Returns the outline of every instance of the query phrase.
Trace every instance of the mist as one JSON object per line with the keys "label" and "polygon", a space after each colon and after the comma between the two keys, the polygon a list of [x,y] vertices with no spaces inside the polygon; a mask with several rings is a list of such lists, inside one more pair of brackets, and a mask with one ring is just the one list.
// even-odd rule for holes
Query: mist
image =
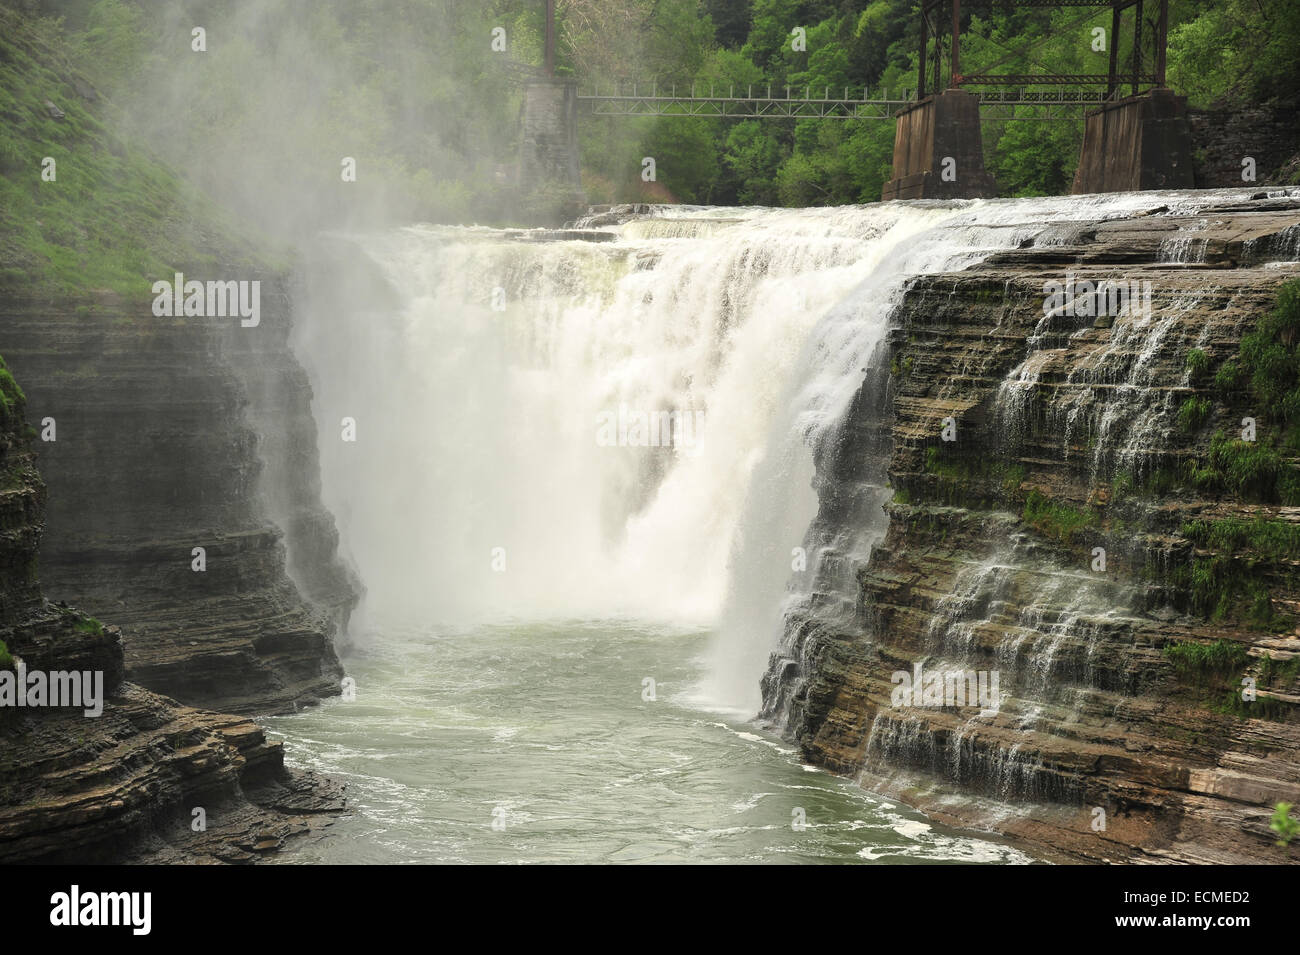
{"label": "mist", "polygon": [[85,65],[108,99],[120,138],[161,158],[231,214],[237,223],[279,242],[294,243],[322,229],[373,226],[393,222],[494,220],[507,209],[515,159],[522,57],[529,57],[527,19],[520,40],[499,53],[490,49],[491,29],[509,21],[492,15],[490,5],[389,0],[361,5],[347,2],[300,3],[284,0],[140,4],[109,0],[69,15],[71,26],[84,19]]}

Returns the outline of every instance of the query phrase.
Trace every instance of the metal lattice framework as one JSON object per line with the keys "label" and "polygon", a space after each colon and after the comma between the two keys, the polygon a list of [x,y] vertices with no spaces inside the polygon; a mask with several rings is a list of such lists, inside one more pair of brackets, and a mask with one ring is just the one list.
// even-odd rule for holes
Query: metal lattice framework
{"label": "metal lattice framework", "polygon": [[[923,0],[921,7],[921,25],[918,78],[918,99],[926,94],[927,64],[931,36],[934,44],[932,89],[940,89],[940,43],[943,26],[939,16],[945,7],[951,7],[950,44],[950,84],[952,88],[994,85],[1046,85],[1105,86],[1106,98],[1115,98],[1123,82],[1131,83],[1131,93],[1136,96],[1144,84],[1163,88],[1166,78],[1166,51],[1168,24],[1168,0],[1149,0],[1158,7],[1154,39],[1154,71],[1144,72],[1143,47],[1144,0],[995,0],[1001,6],[1015,8],[1109,8],[1111,12],[1108,73],[1102,74],[1064,74],[1047,71],[1036,74],[1000,74],[989,72],[962,74],[960,67],[960,45],[962,0]],[[1131,65],[1127,72],[1121,72],[1118,55],[1124,12],[1130,9],[1134,10]],[[994,0],[966,0],[968,7],[989,6]]]}
{"label": "metal lattice framework", "polygon": [[[665,116],[790,119],[807,118],[892,120],[896,111],[917,102],[912,91],[878,92],[844,89],[838,97],[827,86],[818,92],[804,87],[802,96],[792,95],[793,87],[760,87],[756,93],[753,87],[699,90],[677,93],[675,86],[661,92],[655,83],[646,91],[636,86],[578,91],[578,102],[589,107],[595,116]],[[995,119],[1057,119],[1104,102],[1104,92],[1060,89],[1049,90],[1001,89],[980,93],[981,105]],[[1027,114],[1016,107],[1035,106],[1034,112]]]}
{"label": "metal lattice framework", "polygon": [[[1158,5],[1154,72],[1144,72],[1142,41],[1144,0],[967,0],[968,7],[992,4],[1025,8],[1110,8],[1112,16],[1107,74],[1018,73],[1008,74],[985,72],[963,75],[960,71],[960,28],[962,0],[922,0],[918,79],[916,91],[871,91],[846,88],[837,96],[826,86],[818,97],[810,87],[792,97],[792,87],[746,87],[742,92],[730,85],[725,96],[712,84],[707,95],[695,85],[679,94],[675,86],[661,91],[656,83],[579,90],[576,99],[596,116],[633,116],[798,119],[802,118],[891,120],[899,110],[925,98],[931,65],[934,91],[940,89],[941,15],[943,8],[951,6],[951,87],[977,93],[985,117],[1000,120],[1051,120],[1078,117],[1078,110],[1097,106],[1119,95],[1121,83],[1131,83],[1134,96],[1142,85],[1164,86],[1168,0],[1149,0]],[[1119,72],[1118,42],[1124,11],[1134,9],[1131,70]],[[547,0],[545,75],[554,76],[554,0]],[[1003,87],[976,92],[976,86]],[[1040,86],[1059,87],[1046,90],[1028,88]],[[933,40],[933,58],[928,52]]]}

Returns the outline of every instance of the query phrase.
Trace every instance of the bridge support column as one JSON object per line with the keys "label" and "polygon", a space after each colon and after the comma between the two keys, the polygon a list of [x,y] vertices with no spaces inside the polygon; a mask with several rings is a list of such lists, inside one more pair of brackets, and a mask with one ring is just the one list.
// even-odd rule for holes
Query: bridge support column
{"label": "bridge support column", "polygon": [[1155,88],[1146,93],[1109,103],[1087,114],[1081,154],[1072,189],[1073,194],[1162,189],[1194,189],[1193,151],[1185,97],[1178,96],[1165,88]]}
{"label": "bridge support column", "polygon": [[893,178],[882,189],[882,199],[985,198],[996,195],[996,184],[984,168],[978,96],[961,90],[952,89],[925,98],[898,111],[893,163]]}
{"label": "bridge support column", "polygon": [[580,179],[577,133],[577,87],[575,81],[562,78],[546,78],[532,81],[525,87],[522,111],[518,183],[526,216],[539,224],[556,225],[581,213],[586,205]]}

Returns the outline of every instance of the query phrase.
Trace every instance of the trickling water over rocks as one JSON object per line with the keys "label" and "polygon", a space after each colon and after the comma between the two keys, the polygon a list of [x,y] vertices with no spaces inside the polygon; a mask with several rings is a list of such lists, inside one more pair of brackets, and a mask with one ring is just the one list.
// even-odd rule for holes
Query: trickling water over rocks
{"label": "trickling water over rocks", "polygon": [[[809,535],[812,585],[787,607],[785,635],[764,679],[764,716],[797,739],[807,757],[950,821],[993,827],[1089,859],[1155,858],[1194,861],[1298,861],[1300,853],[1276,847],[1267,823],[1275,803],[1300,796],[1300,673],[1288,661],[1300,659],[1300,554],[1246,542],[1212,545],[1190,528],[1198,522],[1259,521],[1288,541],[1300,530],[1300,509],[1185,477],[1210,459],[1216,432],[1234,438],[1244,415],[1276,430],[1278,415],[1214,381],[1296,269],[1300,200],[1242,194],[1197,209],[1153,208],[1150,214],[1059,226],[958,272],[919,276],[908,287],[836,443],[817,457],[820,510]],[[890,705],[897,674],[919,664],[929,671],[998,671],[1002,696],[997,707]],[[1045,281],[1083,280],[1152,283],[1151,314],[1045,315]],[[843,506],[861,487],[887,484],[893,489],[869,551],[848,568],[832,542],[864,519]],[[1179,668],[1180,652],[1218,642],[1227,665]],[[1199,599],[1209,569],[1220,574],[1214,607]],[[1241,679],[1257,681],[1258,701],[1241,701]],[[1296,474],[1296,454],[1282,449],[1279,468]],[[955,440],[943,441],[945,418],[955,427]]]}
{"label": "trickling water over rocks", "polygon": [[[1242,387],[1219,394],[1213,383],[1296,266],[1289,237],[1300,218],[1295,195],[1242,190],[802,209],[615,208],[548,237],[431,226],[341,240],[316,261],[311,324],[297,343],[316,389],[323,439],[343,414],[368,422],[366,455],[324,441],[324,495],[378,604],[408,614],[411,627],[441,616],[589,619],[621,613],[652,622],[703,619],[718,629],[701,698],[763,719],[797,738],[807,758],[961,822],[996,826],[1082,857],[1277,858],[1266,823],[1275,801],[1295,799],[1295,564],[1283,550],[1224,545],[1225,518],[1262,516],[1286,540],[1296,510],[1207,485],[1224,450],[1215,436],[1246,415]],[[693,448],[607,447],[597,437],[600,417],[624,406],[654,413],[686,410],[705,417]],[[971,704],[892,706],[898,676],[922,672],[996,692]],[[1078,280],[1114,283],[1124,291],[1099,314]],[[1232,695],[1229,681],[1253,673],[1264,696],[1256,711]],[[1249,568],[1245,605],[1206,606],[1212,589],[1229,593]],[[1083,297],[1065,308],[1043,309],[1049,281]],[[360,262],[381,296],[347,301]],[[1175,665],[1207,657],[1210,672]]]}
{"label": "trickling water over rocks", "polygon": [[[435,226],[327,239],[305,261],[293,337],[271,294],[258,339],[232,324],[149,320],[121,303],[101,302],[86,315],[33,302],[5,303],[7,339],[36,406],[59,419],[60,443],[44,449],[56,502],[47,559],[52,581],[109,621],[124,621],[127,674],[239,709],[281,708],[338,687],[327,635],[349,615],[356,590],[334,551],[336,538],[369,586],[367,640],[398,630],[415,635],[402,652],[439,657],[434,620],[637,621],[642,636],[704,622],[713,637],[706,677],[677,699],[765,720],[796,738],[806,758],[959,824],[992,826],[1080,858],[1279,859],[1266,824],[1274,803],[1297,795],[1295,481],[1295,456],[1277,438],[1277,410],[1256,407],[1236,368],[1242,341],[1295,270],[1296,198],[1238,191],[869,206],[826,210],[637,209],[549,236]],[[622,413],[695,415],[691,447],[602,440],[601,419]],[[1098,280],[1137,290],[1130,310],[1095,315],[1090,304],[1044,311],[1045,284]],[[571,659],[625,650],[615,637],[584,640]],[[1258,419],[1258,455],[1230,436],[1246,416]],[[640,693],[647,668],[597,677]],[[479,662],[469,653],[454,677],[476,693]],[[211,540],[207,575],[190,571],[190,548]],[[477,737],[436,736],[436,742],[477,754]],[[1246,703],[1235,690],[1241,677],[1255,679],[1260,699]],[[916,679],[911,705],[895,705],[901,679]],[[340,421],[358,422],[359,441],[340,440]],[[392,725],[400,736],[412,714],[397,706]]]}

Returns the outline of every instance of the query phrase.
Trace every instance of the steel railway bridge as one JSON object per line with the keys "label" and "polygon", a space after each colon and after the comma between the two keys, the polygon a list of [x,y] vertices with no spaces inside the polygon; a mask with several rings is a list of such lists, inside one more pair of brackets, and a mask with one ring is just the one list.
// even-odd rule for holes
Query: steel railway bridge
{"label": "steel railway bridge", "polygon": [[[526,82],[521,175],[564,180],[578,186],[576,127],[579,115],[625,116],[896,121],[894,177],[882,192],[885,199],[977,197],[996,194],[996,186],[983,168],[981,120],[1069,120],[1085,122],[1083,149],[1074,185],[1075,193],[1192,186],[1191,147],[1184,100],[1165,88],[1168,0],[965,0],[965,9],[1081,8],[1084,15],[1064,29],[1079,28],[1107,8],[1112,16],[1107,38],[1108,68],[1106,73],[1064,74],[1032,60],[1032,49],[1004,50],[1010,54],[972,74],[961,73],[961,29],[964,0],[920,0],[918,67],[914,88],[898,90],[772,85],[665,84],[657,81],[580,86],[555,74],[555,0],[546,0],[545,65]],[[999,74],[996,70],[1013,60],[1033,62],[1042,72]],[[1121,36],[1128,13],[1132,13],[1129,63],[1120,64]]]}

